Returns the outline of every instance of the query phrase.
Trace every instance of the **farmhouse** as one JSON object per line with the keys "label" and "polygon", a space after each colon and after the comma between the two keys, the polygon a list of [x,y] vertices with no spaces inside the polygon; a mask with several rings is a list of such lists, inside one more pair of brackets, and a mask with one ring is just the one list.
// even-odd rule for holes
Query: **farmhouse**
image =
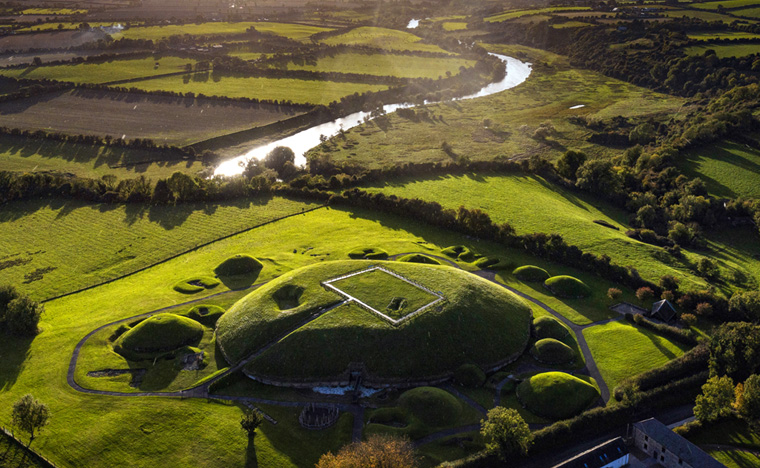
{"label": "farmhouse", "polygon": [[631,437],[634,445],[656,460],[663,468],[725,468],[725,466],[692,443],[672,431],[657,419],[652,418],[633,424]]}
{"label": "farmhouse", "polygon": [[669,322],[675,319],[677,315],[677,313],[674,307],[667,299],[663,299],[653,304],[651,311],[647,314],[649,317],[661,320],[664,322]]}
{"label": "farmhouse", "polygon": [[618,438],[610,440],[578,455],[564,462],[553,467],[554,468],[617,468],[627,465],[629,461],[629,452],[622,438]]}

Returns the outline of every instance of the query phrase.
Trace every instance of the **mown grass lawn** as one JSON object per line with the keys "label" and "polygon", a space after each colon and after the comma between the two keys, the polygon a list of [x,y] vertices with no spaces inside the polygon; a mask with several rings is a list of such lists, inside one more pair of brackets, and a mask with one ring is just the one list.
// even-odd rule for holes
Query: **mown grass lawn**
{"label": "mown grass lawn", "polygon": [[755,54],[760,50],[760,44],[756,43],[742,44],[716,44],[708,43],[703,45],[702,44],[685,48],[684,51],[687,55],[702,55],[709,50],[713,50],[719,58],[736,57],[742,57]]}
{"label": "mown grass lawn", "polygon": [[552,13],[560,11],[590,11],[591,7],[584,7],[581,6],[577,7],[552,7],[535,9],[521,10],[512,10],[496,15],[484,18],[485,22],[499,22],[524,16],[541,14],[542,13]]}
{"label": "mown grass lawn", "polygon": [[679,165],[681,170],[689,177],[698,177],[703,180],[710,195],[728,198],[744,197],[755,198],[760,197],[760,185],[757,181],[760,174],[760,151],[736,142],[724,141],[696,149],[689,152]]}
{"label": "mown grass lawn", "polygon": [[163,57],[152,57],[137,59],[113,60],[100,63],[86,63],[66,65],[57,65],[0,70],[2,75],[20,79],[47,79],[80,83],[103,83],[120,80],[145,77],[182,71],[187,63],[195,64],[194,59],[165,56]]}
{"label": "mown grass lawn", "polygon": [[423,43],[421,38],[409,32],[396,30],[387,28],[363,26],[351,30],[343,34],[326,38],[320,42],[330,45],[352,45],[369,46],[387,50],[418,51],[446,53],[447,52],[436,45]]}
{"label": "mown grass lawn", "polygon": [[331,72],[352,73],[385,76],[393,76],[405,78],[426,78],[437,79],[441,77],[445,77],[447,72],[453,75],[459,74],[459,67],[472,67],[475,63],[474,61],[455,58],[441,58],[421,57],[405,55],[345,53],[319,58],[316,65],[299,65],[289,64],[288,68],[292,70],[306,70],[322,72]]}
{"label": "mown grass lawn", "polygon": [[325,105],[351,94],[379,91],[389,88],[385,85],[279,78],[252,77],[229,75],[222,76],[205,73],[198,73],[191,75],[162,77],[129,83],[127,87],[151,91],[166,90],[181,93],[193,92],[197,95],[253,98],[263,100],[289,101],[297,103],[321,104]]}
{"label": "mown grass lawn", "polygon": [[682,345],[674,343],[663,337],[657,335],[649,330],[638,327],[624,321],[616,321],[584,329],[583,333],[596,363],[602,376],[610,389],[614,389],[625,378],[637,375],[646,371],[662,365],[668,361],[682,355],[688,348]]}
{"label": "mown grass lawn", "polygon": [[124,38],[135,39],[159,40],[167,37],[179,35],[201,36],[218,36],[244,33],[249,28],[253,27],[257,31],[286,37],[297,40],[305,39],[316,33],[331,30],[330,28],[297,24],[269,22],[205,22],[207,23],[177,25],[134,27],[126,29],[122,32],[114,35],[115,39]]}

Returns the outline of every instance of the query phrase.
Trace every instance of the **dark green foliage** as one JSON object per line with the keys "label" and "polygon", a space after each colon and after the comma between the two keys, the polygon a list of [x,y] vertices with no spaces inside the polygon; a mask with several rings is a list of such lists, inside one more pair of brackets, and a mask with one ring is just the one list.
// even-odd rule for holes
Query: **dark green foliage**
{"label": "dark green foliage", "polygon": [[417,263],[437,265],[440,265],[440,262],[438,260],[423,254],[411,254],[400,257],[396,261],[404,262]]}
{"label": "dark green foliage", "polygon": [[416,418],[426,425],[433,427],[443,426],[452,421],[457,419],[462,411],[461,403],[453,396],[447,392],[441,389],[433,387],[419,387],[404,392],[400,397],[398,403],[400,407],[407,410],[409,414]]}
{"label": "dark green foliage", "polygon": [[697,342],[694,332],[690,329],[683,329],[649,320],[640,314],[634,314],[633,319],[634,323],[642,327],[655,331],[655,332],[672,340],[689,346],[695,346]]}
{"label": "dark green foliage", "polygon": [[736,408],[737,412],[748,424],[753,430],[757,431],[760,421],[760,375],[753,374],[742,384],[737,385],[736,398]]}
{"label": "dark green foliage", "polygon": [[488,410],[487,418],[481,422],[481,433],[486,440],[486,449],[492,453],[496,453],[501,460],[505,461],[517,456],[523,456],[527,454],[533,439],[533,435],[528,425],[516,410],[499,407]]}
{"label": "dark green foliage", "polygon": [[571,180],[575,180],[577,171],[583,163],[587,160],[587,156],[582,152],[569,150],[557,160],[556,167],[557,173],[566,178]]}
{"label": "dark green foliage", "polygon": [[740,319],[756,322],[760,320],[760,291],[743,291],[741,292],[734,293],[729,301],[729,311],[731,315]]}
{"label": "dark green foliage", "polygon": [[114,349],[129,359],[135,359],[143,355],[147,355],[171,351],[175,350],[183,346],[199,342],[203,334],[203,327],[197,322],[189,318],[171,314],[159,314],[142,321],[120,337],[115,344]]}
{"label": "dark green foliage", "polygon": [[533,324],[534,335],[540,340],[546,338],[552,338],[556,340],[563,340],[568,336],[569,332],[557,319],[548,316],[545,316],[534,319]]}
{"label": "dark green foliage", "polygon": [[186,316],[208,327],[214,328],[217,320],[224,314],[225,310],[221,307],[214,305],[196,305],[186,313]]}
{"label": "dark green foliage", "polygon": [[372,412],[369,419],[368,424],[373,424],[396,425],[406,426],[408,416],[404,410],[398,407],[389,407],[385,408],[379,408],[373,411]]}
{"label": "dark green foliage", "polygon": [[109,341],[112,342],[116,341],[120,336],[127,332],[130,328],[129,326],[125,324],[121,324],[109,337]]}
{"label": "dark green foliage", "polygon": [[17,427],[30,435],[30,445],[35,437],[35,433],[40,431],[49,422],[50,412],[47,406],[29,394],[27,394],[14,403],[12,410],[12,421],[14,426]]}
{"label": "dark green foliage", "polygon": [[547,288],[559,297],[568,298],[584,298],[591,295],[591,289],[580,280],[570,276],[564,275],[549,278],[544,283]]}
{"label": "dark green foliage", "polygon": [[518,396],[521,402],[533,413],[551,419],[564,419],[578,414],[599,398],[599,390],[593,385],[567,373],[561,372],[548,372],[535,375],[523,381],[517,388]]}
{"label": "dark green foliage", "polygon": [[24,295],[19,293],[13,287],[4,287],[0,294],[0,329],[17,336],[33,336],[37,334],[38,330],[38,324],[41,316],[44,312],[44,306]]}
{"label": "dark green foliage", "polygon": [[240,422],[242,431],[245,431],[248,437],[251,438],[255,437],[255,432],[264,420],[263,416],[256,410],[247,410],[243,415]]}
{"label": "dark green foliage", "polygon": [[733,380],[729,377],[725,376],[721,377],[713,376],[702,387],[702,393],[698,395],[695,402],[694,413],[697,420],[703,423],[712,422],[732,414],[732,407],[735,397]]}
{"label": "dark green foliage", "polygon": [[229,258],[216,267],[214,271],[219,277],[230,276],[248,275],[258,273],[264,266],[256,259],[249,255],[239,254]]}
{"label": "dark green foliage", "polygon": [[568,363],[574,360],[576,356],[572,348],[562,342],[552,338],[543,338],[545,339],[538,340],[531,349],[530,352],[533,357],[540,362],[550,364],[561,364]]}
{"label": "dark green foliage", "polygon": [[382,249],[373,247],[356,248],[350,252],[349,252],[348,256],[353,259],[361,259],[382,260],[386,259],[389,253]]}
{"label": "dark green foliage", "polygon": [[580,188],[587,191],[609,199],[616,199],[620,197],[622,193],[622,183],[619,176],[615,171],[611,162],[603,160],[596,159],[585,162],[581,165],[576,174],[577,178],[576,185]]}
{"label": "dark green foliage", "polygon": [[176,291],[185,294],[191,294],[214,288],[220,284],[220,281],[214,278],[205,276],[198,276],[177,283],[172,287]]}
{"label": "dark green foliage", "polygon": [[716,376],[728,375],[738,381],[746,380],[751,374],[757,374],[760,370],[760,326],[748,323],[740,322],[724,324],[717,328],[709,342],[710,358],[709,366],[711,375]]}
{"label": "dark green foliage", "polygon": [[279,175],[283,170],[288,162],[293,164],[295,159],[295,153],[288,147],[278,146],[265,156],[264,162],[265,166],[276,171]]}
{"label": "dark green foliage", "polygon": [[543,282],[550,278],[549,273],[545,270],[539,267],[531,265],[527,265],[516,268],[512,274],[522,281],[535,282]]}
{"label": "dark green foliage", "polygon": [[464,364],[457,368],[454,373],[454,380],[460,385],[465,387],[476,388],[482,386],[486,379],[486,375],[477,365],[471,364]]}

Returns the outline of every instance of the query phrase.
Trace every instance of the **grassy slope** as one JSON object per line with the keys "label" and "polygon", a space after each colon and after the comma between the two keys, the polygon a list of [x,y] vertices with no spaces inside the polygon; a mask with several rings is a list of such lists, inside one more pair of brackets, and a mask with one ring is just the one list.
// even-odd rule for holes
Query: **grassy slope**
{"label": "grassy slope", "polygon": [[760,39],[760,35],[752,33],[737,31],[706,31],[702,32],[691,32],[687,35],[690,39],[694,39],[703,41],[707,41],[715,39],[732,39],[745,38]]}
{"label": "grassy slope", "polygon": [[713,50],[719,58],[736,57],[742,57],[754,54],[756,54],[760,47],[757,43],[743,44],[715,44],[707,43],[707,44],[688,47],[683,50],[688,55],[703,55],[708,50]]}
{"label": "grassy slope", "polygon": [[419,308],[437,299],[435,296],[413,285],[379,271],[374,271],[341,280],[333,283],[334,286],[381,312],[388,313],[386,309],[393,298],[400,297],[407,301],[404,310],[404,314],[413,312]]}
{"label": "grassy slope", "polygon": [[708,191],[712,196],[730,198],[743,197],[760,198],[760,187],[757,182],[760,171],[760,151],[748,147],[739,143],[725,141],[699,148],[689,153],[680,165],[680,169],[689,177],[699,177],[705,182]]}
{"label": "grassy slope", "polygon": [[[196,63],[191,59],[167,56],[158,58],[151,57],[140,59],[114,60],[101,63],[45,66],[6,70],[0,70],[1,75],[22,79],[48,79],[81,83],[99,83],[171,73],[182,71],[187,63]],[[156,63],[160,64],[157,68]]]}
{"label": "grassy slope", "polygon": [[[397,164],[404,161],[450,161],[452,157],[441,150],[442,142],[448,142],[456,155],[468,157],[473,160],[490,160],[498,156],[525,158],[539,153],[553,159],[570,149],[582,150],[592,155],[604,156],[619,153],[608,148],[585,142],[589,130],[570,123],[568,119],[576,115],[607,118],[622,114],[631,116],[650,115],[657,116],[663,113],[676,113],[684,100],[656,93],[586,70],[571,69],[565,58],[547,52],[520,46],[486,46],[490,51],[510,55],[525,53],[525,61],[549,65],[535,66],[533,72],[526,82],[512,89],[485,98],[424,106],[436,118],[416,122],[391,114],[385,119],[358,126],[346,132],[347,140],[334,139],[329,155],[336,161],[354,162],[369,167],[380,167]],[[537,127],[544,122],[551,122],[558,132],[545,143],[530,138]],[[568,107],[585,103],[585,108],[572,110]],[[484,119],[492,120],[489,129],[484,126]]]}
{"label": "grassy slope", "polygon": [[[710,11],[694,10],[665,10],[660,12],[663,16],[674,18],[679,18],[683,17],[692,18],[697,18],[706,21],[721,21],[729,24],[737,20],[736,17],[725,15]],[[748,21],[752,23],[756,23],[756,21]]]}
{"label": "grassy slope", "polygon": [[743,16],[760,19],[760,8],[751,8],[749,9],[745,9],[732,12],[736,15]]}
{"label": "grassy slope", "polygon": [[334,72],[353,73],[410,78],[427,78],[436,79],[449,73],[456,75],[461,66],[470,67],[474,65],[474,61],[455,58],[440,58],[420,57],[404,55],[364,54],[347,53],[319,59],[316,65],[299,65],[289,64],[288,68],[292,70],[307,70],[323,72]]}
{"label": "grassy slope", "polygon": [[371,46],[388,50],[399,50],[422,51],[445,53],[447,52],[436,45],[421,43],[421,38],[409,32],[377,27],[359,27],[340,35],[330,37],[323,40],[323,43],[331,45],[338,45],[342,44]]}
{"label": "grassy slope", "polygon": [[266,22],[238,22],[234,23],[224,22],[210,22],[209,23],[178,25],[135,27],[124,30],[121,34],[114,35],[114,38],[145,39],[156,40],[176,35],[199,35],[208,36],[238,34],[243,33],[250,27],[254,27],[258,32],[270,33],[298,40],[307,38],[315,33],[331,30],[327,28],[295,24]]}
{"label": "grassy slope", "polygon": [[753,468],[757,467],[757,463],[758,457],[752,453],[746,452],[725,450],[727,451],[709,451],[709,454],[723,464],[728,468]]}
{"label": "grassy slope", "polygon": [[583,332],[595,361],[605,381],[610,389],[614,389],[624,378],[636,375],[661,365],[668,361],[681,355],[687,348],[682,345],[674,343],[647,330],[622,321],[618,321],[586,328]]}
{"label": "grassy slope", "polygon": [[[132,271],[209,240],[289,214],[298,212],[315,205],[278,198],[260,198],[214,206],[191,204],[175,206],[113,205],[89,205],[83,202],[58,200],[47,203],[36,201],[15,202],[4,206],[0,219],[0,257],[6,261],[20,259],[29,263],[3,268],[0,272],[0,282],[16,284],[37,299],[49,297],[106,280]],[[37,281],[25,283],[24,276],[39,268],[56,268]],[[177,276],[176,281],[192,276],[190,272]],[[174,283],[170,281],[161,283],[169,291]],[[219,262],[227,256],[219,256]]]}
{"label": "grassy slope", "polygon": [[546,8],[525,10],[515,10],[509,11],[496,15],[488,17],[484,19],[487,22],[499,22],[524,16],[540,14],[541,13],[551,13],[559,11],[585,11],[590,10],[590,7],[550,7]]}
{"label": "grassy slope", "polygon": [[693,3],[691,6],[694,8],[712,10],[718,10],[719,5],[726,9],[746,7],[752,6],[757,4],[756,0],[729,0],[725,1],[717,1],[701,3]]}
{"label": "grassy slope", "polygon": [[328,104],[350,94],[383,90],[389,87],[384,85],[293,79],[287,78],[277,79],[258,77],[230,76],[213,76],[206,73],[190,75],[172,76],[129,83],[128,87],[152,91],[157,90],[167,90],[184,93],[191,92],[208,96],[245,97],[266,100],[291,101],[297,103]]}
{"label": "grassy slope", "polygon": [[[240,410],[228,404],[146,398],[126,399],[78,394],[68,387],[65,378],[71,351],[81,338],[98,325],[187,300],[169,288],[174,282],[195,274],[206,274],[231,253],[252,252],[266,263],[259,280],[267,280],[292,268],[313,263],[322,258],[347,258],[347,253],[370,239],[378,246],[392,252],[425,251],[436,252],[449,245],[464,244],[480,252],[511,257],[522,263],[536,263],[519,252],[500,248],[492,244],[470,240],[458,235],[404,222],[397,218],[365,212],[352,213],[336,210],[321,210],[266,226],[218,243],[124,279],[86,292],[48,303],[41,325],[43,332],[34,341],[7,339],[0,343],[0,351],[4,357],[0,364],[0,404],[5,407],[29,391],[50,405],[53,415],[50,426],[35,443],[36,448],[60,466],[104,467],[118,465],[128,458],[135,467],[179,466],[191,463],[211,467],[243,465],[246,439],[239,429]],[[263,434],[255,439],[260,468],[291,466],[300,459],[295,454],[299,449],[286,430],[277,437],[265,423]],[[10,415],[0,412],[0,423],[8,424]],[[347,238],[345,232],[350,229],[353,237]],[[311,466],[301,460],[301,466]]]}
{"label": "grassy slope", "polygon": [[760,450],[760,435],[755,433],[749,428],[745,422],[740,419],[732,418],[715,423],[704,425],[702,429],[697,431],[688,438],[695,444],[722,444],[729,445],[757,450]]}

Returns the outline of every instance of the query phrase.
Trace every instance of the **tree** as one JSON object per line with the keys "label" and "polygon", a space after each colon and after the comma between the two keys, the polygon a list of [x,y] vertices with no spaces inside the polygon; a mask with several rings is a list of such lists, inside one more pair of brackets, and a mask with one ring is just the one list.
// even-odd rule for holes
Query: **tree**
{"label": "tree", "polygon": [[705,278],[710,279],[717,279],[719,276],[719,269],[716,263],[712,260],[708,258],[704,257],[698,261],[697,266],[697,271],[699,275]]}
{"label": "tree", "polygon": [[606,197],[613,197],[618,195],[622,189],[622,183],[618,175],[614,170],[612,165],[609,161],[599,160],[590,160],[582,164],[576,173],[577,177],[576,186],[584,190]]}
{"label": "tree", "polygon": [[709,367],[711,375],[727,375],[739,381],[746,380],[750,375],[760,373],[760,326],[744,322],[733,322],[721,325],[715,331],[708,344],[710,355]]}
{"label": "tree", "polygon": [[353,443],[343,447],[336,455],[329,452],[321,457],[315,468],[417,468],[419,464],[414,452],[414,447],[408,439],[382,434],[372,434],[366,441]]}
{"label": "tree", "polygon": [[519,455],[526,455],[533,439],[533,436],[528,425],[516,410],[500,407],[496,407],[488,411],[486,420],[481,421],[481,433],[486,440],[486,449],[491,452],[496,454],[503,460],[509,459],[509,457]]}
{"label": "tree", "polygon": [[645,286],[638,289],[635,294],[638,299],[643,303],[650,301],[654,296],[654,291],[649,287]]}
{"label": "tree", "polygon": [[725,376],[721,377],[713,376],[702,387],[702,393],[697,396],[694,409],[694,414],[697,420],[703,423],[715,421],[731,414],[735,396],[733,380],[729,377]]}
{"label": "tree", "polygon": [[31,444],[35,437],[35,432],[39,432],[49,422],[50,414],[48,407],[43,403],[39,401],[29,394],[27,394],[13,404],[12,413],[12,424],[30,435],[30,439],[29,444]]}
{"label": "tree", "polygon": [[679,287],[679,280],[672,275],[663,275],[659,281],[659,286],[664,290],[676,291]]}
{"label": "tree", "polygon": [[622,295],[622,291],[620,289],[612,287],[613,288],[609,288],[607,294],[608,298],[612,300],[612,301],[616,301],[619,300]]}
{"label": "tree", "polygon": [[[732,317],[740,318],[745,320],[756,321],[760,320],[760,291],[746,291],[744,292],[738,292],[734,293],[729,301],[729,311]],[[0,300],[0,308],[2,304]]]}
{"label": "tree", "polygon": [[559,174],[568,179],[575,180],[576,178],[576,173],[579,167],[587,160],[587,156],[581,152],[570,150],[558,159],[556,166],[556,169]]}
{"label": "tree", "polygon": [[287,162],[295,163],[295,154],[289,147],[279,146],[266,155],[264,162],[265,166],[274,170],[279,173],[280,173]]}
{"label": "tree", "polygon": [[241,419],[241,427],[247,434],[249,438],[255,438],[255,432],[259,426],[263,423],[263,417],[258,411],[254,410],[250,410],[245,412]]}
{"label": "tree", "polygon": [[734,406],[738,413],[756,433],[760,427],[760,375],[753,374],[743,383],[737,384],[735,392],[735,401]]}
{"label": "tree", "polygon": [[44,311],[44,306],[32,300],[26,295],[22,295],[8,303],[4,318],[4,328],[10,333],[17,336],[34,336],[38,330],[38,324],[41,316]]}

